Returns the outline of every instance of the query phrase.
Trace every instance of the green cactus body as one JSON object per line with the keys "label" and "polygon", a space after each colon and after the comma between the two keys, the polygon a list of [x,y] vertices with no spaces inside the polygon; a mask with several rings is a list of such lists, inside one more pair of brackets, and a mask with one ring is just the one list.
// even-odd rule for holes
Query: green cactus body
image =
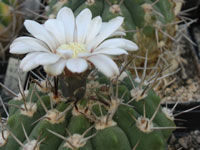
{"label": "green cactus body", "polygon": [[84,9],[85,8],[89,8],[91,11],[93,15],[93,17],[99,16],[101,13],[102,15],[103,9],[104,11],[103,6],[103,1],[101,0],[96,0],[94,4],[89,4],[86,2],[80,5],[75,11],[75,16],[80,13],[80,11]]}
{"label": "green cactus body", "polygon": [[[126,19],[124,21],[123,25],[122,25],[124,29],[128,30],[129,31],[134,30],[136,29],[136,25],[134,23],[131,15],[129,11],[125,6],[124,4],[119,5],[121,6],[115,5],[114,5],[111,7],[108,3],[104,3],[104,8],[102,16],[104,22],[105,21],[109,21],[111,19],[120,15],[120,16],[124,16]],[[130,39],[133,37],[133,33],[129,32],[127,32],[127,36],[126,37]]]}
{"label": "green cactus body", "polygon": [[128,0],[124,1],[124,3],[128,10],[130,11],[134,24],[138,25],[136,26],[140,28],[144,26],[145,22],[144,17],[145,13],[142,7],[141,8],[141,4],[145,2],[146,1],[131,0]]}
{"label": "green cactus body", "polygon": [[[133,109],[127,106],[122,106],[124,105],[119,106],[118,110],[115,115],[115,119],[116,119],[118,124],[124,131],[127,135],[133,148],[136,144],[138,150],[141,149],[147,150],[150,149],[165,149],[165,144],[164,144],[169,137],[171,133],[170,130],[164,131],[165,130],[151,131],[142,131],[138,128],[138,124],[141,125],[137,121],[132,118],[134,115],[134,118],[141,118],[141,120],[143,115],[144,115],[148,118],[151,118],[156,109],[156,107],[145,107],[146,114],[143,114],[144,112],[144,104],[146,105],[145,101],[140,100],[140,102],[135,102],[129,103],[136,109]],[[159,119],[155,117],[153,120],[153,127],[176,126],[168,120],[165,122],[166,117],[164,117],[165,115],[163,112],[159,111],[156,116],[159,114],[164,118],[159,118]],[[152,103],[156,99],[148,99],[148,102],[152,104]],[[123,91],[127,90],[125,89],[123,88]],[[128,121],[132,119],[132,122]],[[158,121],[159,125],[156,125]],[[145,118],[143,118],[145,123]],[[129,124],[126,123],[129,122]]]}
{"label": "green cactus body", "polygon": [[[34,141],[38,139],[39,136],[41,138],[39,139],[45,140],[37,147],[40,149],[48,150],[49,149],[57,149],[61,143],[62,141],[63,140],[55,136],[51,136],[51,134],[48,130],[54,131],[55,132],[61,135],[65,135],[65,126],[67,123],[70,116],[70,115],[67,114],[66,116],[68,116],[66,119],[64,114],[63,116],[59,117],[59,116],[61,113],[68,105],[63,103],[61,103],[55,108],[57,109],[52,109],[48,110],[44,116],[44,119],[43,119],[36,124],[29,135],[29,139],[30,141]],[[40,99],[44,100],[45,96]],[[28,142],[26,141],[23,143],[25,144]]]}
{"label": "green cactus body", "polygon": [[[112,95],[117,95],[110,97],[110,89],[109,84],[109,79],[101,75],[95,80],[99,83],[97,89],[96,99],[103,99],[99,101],[93,100],[90,98],[86,97],[74,104],[65,100],[63,101],[56,101],[50,96],[51,94],[44,93],[40,95],[33,93],[39,96],[36,102],[34,106],[34,111],[29,111],[17,109],[8,119],[6,127],[10,133],[6,142],[0,148],[7,150],[19,149],[20,150],[33,150],[33,146],[39,150],[71,150],[75,149],[80,150],[103,150],[107,149],[112,150],[130,150],[135,147],[138,150],[164,150],[168,139],[173,129],[159,130],[154,130],[154,128],[165,127],[174,127],[173,121],[169,120],[159,107],[157,115],[151,120],[152,116],[156,110],[160,100],[152,90],[148,92],[146,97],[137,101],[128,102],[132,99],[131,90],[132,89],[131,85],[127,88],[127,81],[126,77],[118,86],[114,86],[113,91],[117,90],[118,93],[114,92]],[[13,135],[24,145],[23,147],[17,142]],[[29,97],[26,102],[27,106],[31,102]],[[33,92],[30,88],[28,95]],[[24,104],[18,106],[25,108]],[[146,112],[144,115],[144,103]],[[90,80],[86,83],[90,85]],[[23,130],[23,126],[26,133],[26,135]],[[102,82],[98,82],[98,78]],[[35,90],[34,92],[39,92]]]}
{"label": "green cactus body", "polygon": [[36,140],[40,134],[42,135],[41,138],[45,138],[44,142],[41,143],[40,148],[41,149],[46,150],[53,149],[51,150],[56,149],[57,149],[62,141],[61,139],[55,136],[52,136],[51,133],[48,132],[47,129],[51,130],[60,134],[63,135],[65,134],[65,122],[58,123],[54,124],[51,123],[47,120],[43,120],[39,122],[35,127],[31,133],[29,137],[31,141],[32,140]]}
{"label": "green cactus body", "polygon": [[76,133],[83,134],[85,130],[89,128],[91,126],[87,119],[82,115],[80,114],[81,115],[73,116],[71,117],[68,127],[70,133],[72,134]]}
{"label": "green cactus body", "polygon": [[[152,91],[149,91],[148,95],[142,100],[138,101],[140,102],[135,102],[134,100],[133,105],[134,106],[135,106],[137,111],[141,113],[144,112],[144,105],[145,105],[147,117],[149,117],[150,118],[154,113],[160,102],[160,98]],[[161,107],[158,111],[158,112],[155,117],[154,120],[155,123],[162,127],[167,126],[175,126],[174,122],[165,117],[165,114],[163,113]],[[169,129],[168,131],[162,130],[163,135],[165,138],[167,140],[171,134],[171,133],[173,130],[170,131]]]}
{"label": "green cactus body", "polygon": [[[122,130],[122,129],[117,126],[112,126],[104,129],[100,129],[97,131],[97,135],[92,139],[93,144],[95,148],[95,149],[100,150],[106,149],[115,150],[131,150],[131,147],[127,137],[123,131]],[[103,143],[105,144],[102,144]]]}
{"label": "green cactus body", "polygon": [[[172,10],[173,4],[173,3],[167,0],[161,0],[163,1],[159,1],[157,4],[157,5],[160,9],[165,18],[167,22],[171,22],[175,17],[172,11],[173,9]],[[171,11],[171,13],[168,12]],[[151,0],[154,1],[156,0]]]}
{"label": "green cactus body", "polygon": [[[21,133],[23,133],[22,125],[22,123],[25,129],[28,134],[30,133],[33,127],[32,124],[35,121],[41,116],[39,115],[41,114],[37,113],[37,108],[36,104],[32,103],[31,104],[27,104],[28,109],[27,111],[23,110],[18,110],[8,119],[7,124],[8,129],[16,136],[16,138],[20,139],[20,140],[22,143],[24,139],[25,141],[25,135]],[[6,145],[5,149],[8,150],[14,149],[18,147],[19,147],[19,145],[16,141],[11,135],[8,139],[8,143]],[[25,105],[22,105],[23,109],[25,109],[24,106]]]}
{"label": "green cactus body", "polygon": [[[68,131],[73,135],[78,135],[76,136],[80,135],[84,134],[84,133],[91,125],[89,121],[82,115],[78,113],[76,114],[74,114],[71,118],[68,125]],[[92,147],[90,139],[84,146],[79,149],[81,150],[92,150]],[[60,146],[58,150],[70,150],[71,148],[65,146],[66,142],[67,141],[63,141],[63,142]],[[91,131],[87,133],[87,136],[91,135]]]}
{"label": "green cactus body", "polygon": [[[132,147],[133,147],[136,145],[137,145],[137,149],[144,149],[142,150],[154,149],[165,150],[165,141],[163,140],[163,136],[161,131],[146,132],[146,133],[142,131],[139,129],[138,128],[135,121],[132,119],[131,115],[140,117],[139,116],[139,114],[132,109],[126,106],[120,106],[117,113],[116,113],[115,117],[119,126],[123,129],[126,134],[127,135]],[[127,123],[128,120],[133,120],[133,121],[128,124]],[[157,126],[156,124],[153,125]]]}
{"label": "green cactus body", "polygon": [[[158,108],[157,112],[153,120],[153,122],[157,124],[158,126],[162,127],[166,126],[171,127],[175,126],[174,122],[170,118],[166,117],[166,115],[159,106],[160,106],[161,100],[156,94],[153,90],[149,90],[145,97],[144,97],[138,101],[132,101],[130,104],[135,107],[135,110],[141,114],[144,112],[144,108],[145,108],[146,114],[147,117],[151,118],[154,114],[155,110]],[[134,88],[130,83],[130,79],[127,77],[126,77],[123,82],[128,88],[130,91],[129,95],[130,94],[131,96],[131,93]],[[168,131],[163,130],[161,131],[166,140],[168,139],[171,134],[173,130],[173,129],[171,130],[166,130]],[[123,90],[122,91],[128,90],[125,87],[121,89]],[[125,98],[124,100],[126,100]]]}
{"label": "green cactus body", "polygon": [[[9,107],[9,114],[12,115],[18,110],[18,106],[19,107],[23,104],[24,104],[23,98],[20,96],[15,98],[14,99],[9,101],[8,103]],[[30,96],[31,95],[26,96],[28,97],[25,97],[25,100],[28,101],[36,102],[37,104],[37,111],[41,113],[41,112],[45,112],[44,111],[42,107],[40,102],[35,100],[39,100],[35,98],[37,97],[33,98],[34,97],[33,95],[31,99]],[[40,96],[43,98],[40,98],[44,101],[43,102],[48,109],[50,106],[50,99],[48,95],[41,96],[43,95],[40,92]],[[30,94],[32,93],[31,88],[29,92],[29,95]]]}
{"label": "green cactus body", "polygon": [[10,105],[9,108],[9,114],[12,115],[18,110],[18,108],[12,105],[14,105],[19,106],[23,104],[23,101],[21,100],[17,100],[13,99],[15,100],[11,100],[7,103]]}

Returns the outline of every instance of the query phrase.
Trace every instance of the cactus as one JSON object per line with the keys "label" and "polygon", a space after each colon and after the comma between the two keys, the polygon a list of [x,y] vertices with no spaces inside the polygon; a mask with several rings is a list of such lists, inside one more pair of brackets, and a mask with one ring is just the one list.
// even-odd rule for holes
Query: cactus
{"label": "cactus", "polygon": [[[44,84],[45,81],[33,83],[27,93],[23,94],[9,101],[9,117],[2,126],[1,143],[0,149],[5,150],[11,150],[15,149],[26,150],[33,150],[34,148],[38,150],[66,150],[70,149],[91,150],[95,149],[100,150],[108,149],[111,150],[131,150],[135,147],[136,150],[165,150],[167,141],[174,127],[173,118],[167,117],[171,114],[163,112],[160,106],[160,99],[153,90],[149,90],[139,97],[134,94],[141,90],[143,93],[143,88],[139,89],[139,85],[135,84],[131,76],[127,75],[122,81],[112,81],[101,74],[99,74],[94,77],[88,77],[86,88],[85,96],[78,101],[74,103],[73,99],[66,100],[61,93],[55,95],[56,86],[54,85]],[[168,129],[161,130],[166,127]]]}
{"label": "cactus", "polygon": [[[17,38],[10,46],[10,52],[16,54],[21,54],[28,53],[21,62],[20,68],[25,71],[29,71],[41,65],[47,74],[45,80],[34,80],[28,91],[24,91],[19,83],[19,89],[20,93],[12,100],[8,102],[9,113],[5,108],[5,111],[8,117],[2,120],[0,145],[2,150],[11,150],[15,149],[24,150],[95,150],[165,150],[167,140],[175,128],[172,112],[167,109],[160,108],[161,100],[152,89],[159,75],[158,73],[152,78],[153,82],[145,86],[144,81],[144,75],[139,83],[135,82],[133,77],[126,65],[119,68],[112,59],[116,55],[123,55],[128,54],[127,51],[136,51],[138,48],[136,44],[129,40],[121,38],[112,38],[111,34],[116,34],[123,21],[123,17],[117,17],[108,21],[105,27],[99,16],[92,19],[92,15],[90,9],[85,9],[80,12],[76,18],[69,7],[64,7],[58,13],[56,19],[49,19],[42,25],[34,21],[26,20],[24,24],[26,28],[35,38],[26,36]],[[90,29],[91,25],[96,29]],[[103,26],[105,30],[100,30]],[[77,20],[74,26],[74,20]],[[66,37],[64,33],[68,33]],[[98,68],[95,71],[94,67]],[[55,25],[60,27],[59,29]]]}
{"label": "cactus", "polygon": [[[177,48],[173,46],[173,41],[175,41],[175,36],[177,28],[177,19],[176,15],[178,11],[176,5],[176,3],[170,0],[108,0],[68,0],[64,1],[54,0],[50,0],[47,9],[47,14],[50,17],[54,17],[57,12],[61,7],[66,6],[72,8],[76,15],[84,8],[89,8],[93,12],[94,16],[102,16],[103,21],[107,21],[117,16],[123,16],[125,19],[121,29],[126,31],[126,38],[135,41],[140,48],[139,52],[132,54],[130,59],[136,55],[145,57],[147,49],[149,54],[148,61],[148,67],[151,68],[159,64],[165,66],[171,64],[172,60],[176,63],[177,63],[174,57],[174,52]],[[144,63],[143,59],[135,57],[135,63],[137,67],[142,67]],[[176,69],[176,68],[171,67],[172,71]]]}

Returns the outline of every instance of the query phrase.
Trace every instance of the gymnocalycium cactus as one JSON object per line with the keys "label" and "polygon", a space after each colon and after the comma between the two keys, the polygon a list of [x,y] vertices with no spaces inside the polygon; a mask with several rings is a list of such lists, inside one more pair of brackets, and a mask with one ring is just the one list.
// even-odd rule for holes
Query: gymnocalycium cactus
{"label": "gymnocalycium cactus", "polygon": [[[142,83],[138,84],[134,82],[131,74],[123,66],[119,69],[110,56],[127,54],[126,50],[137,50],[137,46],[133,42],[120,38],[112,37],[119,34],[118,30],[123,21],[123,17],[117,17],[107,22],[101,23],[101,17],[92,18],[91,13],[89,9],[83,9],[75,19],[71,9],[64,7],[58,13],[57,18],[48,20],[42,25],[34,21],[25,21],[25,28],[36,38],[28,37],[20,37],[15,40],[11,46],[11,53],[21,54],[28,53],[22,61],[20,66],[25,72],[42,65],[47,74],[47,79],[40,81],[36,81],[31,84],[28,91],[24,91],[20,87],[20,94],[16,96],[13,100],[9,101],[9,107],[8,118],[2,120],[0,143],[0,150],[95,150],[165,150],[166,146],[166,142],[175,126],[173,122],[173,114],[167,109],[160,109],[161,100],[151,89],[151,85],[144,87]],[[94,69],[95,66],[101,73]]]}
{"label": "gymnocalycium cactus", "polygon": [[[136,42],[140,49],[141,50],[128,56],[132,57],[136,55],[142,56],[144,57],[146,53],[146,50],[148,50],[148,67],[152,68],[158,64],[165,66],[167,64],[172,64],[172,59],[174,64],[177,64],[175,56],[178,53],[175,51],[177,48],[174,44],[177,27],[178,18],[176,17],[178,10],[176,6],[178,4],[172,0],[61,0],[49,0],[46,10],[50,18],[54,18],[56,13],[61,7],[65,6],[69,7],[73,10],[76,16],[83,8],[89,8],[92,12],[94,16],[101,16],[103,21],[107,21],[118,16],[124,17],[124,22],[120,30],[125,31],[126,33],[126,38],[135,42]],[[135,57],[135,63],[137,67],[142,67],[144,63],[143,59]],[[173,72],[177,68],[172,66],[171,68]],[[132,66],[130,64],[130,69]]]}

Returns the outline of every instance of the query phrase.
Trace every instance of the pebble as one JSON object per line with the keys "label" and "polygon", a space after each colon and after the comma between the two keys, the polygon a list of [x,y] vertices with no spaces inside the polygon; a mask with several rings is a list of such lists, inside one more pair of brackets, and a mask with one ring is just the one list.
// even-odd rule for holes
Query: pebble
{"label": "pebble", "polygon": [[183,135],[185,136],[180,137],[179,135],[178,138],[176,134],[174,134],[170,137],[167,150],[179,150],[177,149],[186,150],[200,150],[200,130],[197,130],[189,132],[185,134]]}
{"label": "pebble", "polygon": [[180,138],[178,141],[178,142],[183,148],[187,149],[188,148],[187,141],[186,142],[184,138]]}
{"label": "pebble", "polygon": [[198,138],[196,139],[199,144],[200,142],[200,137],[196,137]]}

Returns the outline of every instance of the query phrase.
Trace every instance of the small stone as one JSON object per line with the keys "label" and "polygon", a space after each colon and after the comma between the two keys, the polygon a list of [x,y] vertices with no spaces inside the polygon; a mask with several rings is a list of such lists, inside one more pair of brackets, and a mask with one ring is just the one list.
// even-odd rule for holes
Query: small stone
{"label": "small stone", "polygon": [[179,144],[175,144],[175,148],[177,149],[181,146]]}
{"label": "small stone", "polygon": [[195,130],[194,133],[196,135],[198,135],[200,132],[199,130]]}
{"label": "small stone", "polygon": [[176,141],[176,137],[173,135],[172,135],[169,141],[170,144],[172,144]]}
{"label": "small stone", "polygon": [[196,139],[199,144],[200,142],[200,136],[197,136]]}
{"label": "small stone", "polygon": [[190,84],[194,81],[191,79],[189,79],[186,81],[188,85],[189,84]]}
{"label": "small stone", "polygon": [[185,140],[183,139],[185,138],[180,138],[178,141],[178,142],[183,148],[188,149],[188,146]]}

